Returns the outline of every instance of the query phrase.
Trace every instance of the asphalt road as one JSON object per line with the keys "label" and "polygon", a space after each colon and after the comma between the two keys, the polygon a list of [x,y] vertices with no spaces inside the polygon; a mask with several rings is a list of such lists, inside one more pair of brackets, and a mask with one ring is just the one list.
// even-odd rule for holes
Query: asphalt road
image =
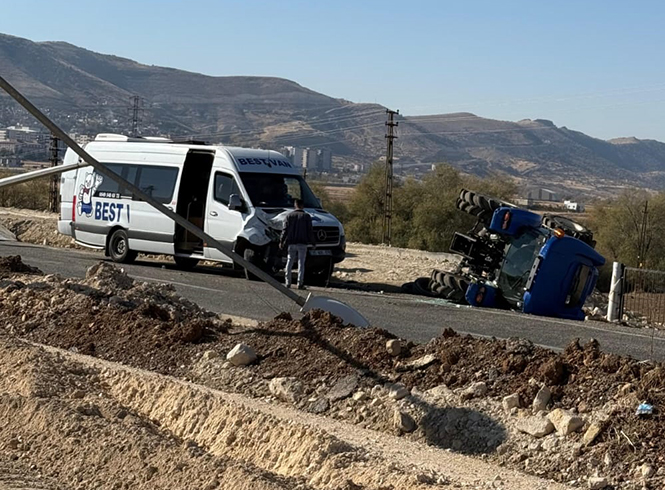
{"label": "asphalt road", "polygon": [[[517,336],[529,339],[537,344],[554,349],[562,349],[574,338],[585,340],[596,338],[605,350],[642,359],[665,360],[665,333],[630,328],[598,322],[578,322],[545,318],[504,311],[457,306],[438,300],[407,295],[369,293],[333,288],[311,288],[314,294],[332,297],[345,302],[360,311],[374,326],[384,328],[401,337],[419,342],[426,342],[440,334],[443,328],[450,327],[459,332],[486,337],[508,338]],[[173,283],[179,293],[209,310],[225,314],[265,320],[282,311],[297,313],[299,307],[266,284],[247,281],[228,269],[214,268],[200,268],[191,272],[179,271],[169,263],[144,260],[123,267],[137,280]],[[38,267],[46,273],[56,273],[66,277],[83,277],[87,268],[104,257],[98,252],[53,248],[6,241],[0,243],[0,256],[21,255],[25,263]]]}

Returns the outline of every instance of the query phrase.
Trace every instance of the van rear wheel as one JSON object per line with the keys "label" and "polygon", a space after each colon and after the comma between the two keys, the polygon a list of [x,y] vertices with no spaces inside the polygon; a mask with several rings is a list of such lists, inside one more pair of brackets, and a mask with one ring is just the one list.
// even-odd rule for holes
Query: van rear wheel
{"label": "van rear wheel", "polygon": [[114,231],[109,240],[108,250],[111,258],[114,262],[121,263],[130,263],[134,261],[139,253],[135,251],[130,250],[129,246],[128,237],[126,231],[122,229]]}

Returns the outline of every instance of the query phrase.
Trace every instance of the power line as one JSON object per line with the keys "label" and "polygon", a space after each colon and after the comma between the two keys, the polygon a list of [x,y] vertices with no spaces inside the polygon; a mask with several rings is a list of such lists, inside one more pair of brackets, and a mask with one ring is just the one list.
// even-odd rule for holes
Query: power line
{"label": "power line", "polygon": [[142,117],[144,112],[143,107],[143,102],[141,97],[137,95],[131,98],[132,104],[131,108],[132,113],[131,130],[130,134],[134,137],[139,137],[139,126],[142,121]]}
{"label": "power line", "polygon": [[429,132],[417,132],[403,133],[403,136],[435,135],[448,134],[474,134],[491,133],[512,132],[525,131],[548,130],[554,130],[558,128],[550,127],[539,127],[535,128],[525,127],[517,127],[513,128],[507,129],[483,130],[469,130],[451,131]]}
{"label": "power line", "polygon": [[[250,129],[252,130],[229,130],[207,133],[198,133],[187,136],[190,138],[203,138],[207,139],[218,138],[225,136],[250,135],[254,134],[258,135],[263,133],[265,130]],[[383,110],[379,111],[370,111],[354,115],[348,115],[333,117],[335,118],[321,119],[308,121],[309,124],[313,125],[328,124],[334,122],[338,123],[347,120],[362,119],[383,113]],[[357,129],[360,127],[354,127],[336,128],[328,130],[318,130],[314,127],[306,133],[300,132],[287,133],[276,137],[281,139],[293,137],[301,137],[301,135],[309,135],[308,133],[317,132],[313,135],[323,134],[350,129]]]}
{"label": "power line", "polygon": [[383,233],[383,243],[391,246],[391,229],[393,202],[393,142],[397,137],[394,133],[394,129],[400,124],[394,121],[394,116],[400,112],[387,109],[388,121],[384,124],[388,127],[386,137],[387,141],[386,164],[386,176],[385,193],[384,210]]}

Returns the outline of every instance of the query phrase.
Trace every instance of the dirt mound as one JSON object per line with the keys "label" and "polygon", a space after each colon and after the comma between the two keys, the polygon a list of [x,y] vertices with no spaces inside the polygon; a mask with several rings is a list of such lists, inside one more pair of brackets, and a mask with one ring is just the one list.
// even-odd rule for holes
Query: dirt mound
{"label": "dirt mound", "polygon": [[58,215],[28,210],[15,210],[3,208],[0,212],[0,220],[16,237],[19,241],[29,243],[65,248],[78,248],[72,238],[58,233],[57,228]]}
{"label": "dirt mound", "polygon": [[[574,341],[561,354],[546,350],[521,339],[493,340],[459,335],[448,329],[424,346],[400,340],[400,350],[389,353],[385,343],[396,338],[385,330],[349,328],[332,315],[315,311],[295,320],[287,313],[252,328],[231,325],[177,295],[171,286],[135,282],[114,266],[105,264],[92,267],[83,281],[63,280],[54,276],[25,276],[0,286],[1,328],[37,341],[168,374],[173,374],[217,388],[288,401],[301,409],[343,419],[371,429],[402,434],[425,443],[462,452],[482,453],[504,464],[560,481],[581,480],[600,471],[622,488],[639,488],[631,485],[636,467],[646,464],[665,467],[665,446],[659,410],[665,405],[665,366],[604,353],[595,340],[583,345]],[[552,392],[546,411],[559,407],[583,417],[584,429],[564,437],[548,436],[541,442],[515,428],[531,415],[531,402],[544,385]],[[246,367],[233,367],[223,357],[240,342],[256,350],[258,360]],[[638,417],[634,411],[643,400],[654,405],[656,412],[650,417]],[[582,435],[596,421],[601,428],[592,444],[583,444]],[[519,403],[507,412],[502,406],[502,398],[515,394]]]}
{"label": "dirt mound", "polygon": [[227,328],[214,314],[177,295],[172,286],[136,282],[120,269],[106,262],[90,267],[83,281],[64,279],[57,276],[23,276],[22,280],[6,281],[0,286],[0,306],[3,312],[2,324],[7,331],[53,345],[109,359],[123,359],[133,365],[169,372],[177,371],[182,364],[181,359],[195,349],[194,344],[210,341]]}
{"label": "dirt mound", "polygon": [[13,273],[30,274],[43,274],[42,271],[37,268],[24,264],[20,256],[14,256],[0,257],[0,276],[4,277]]}

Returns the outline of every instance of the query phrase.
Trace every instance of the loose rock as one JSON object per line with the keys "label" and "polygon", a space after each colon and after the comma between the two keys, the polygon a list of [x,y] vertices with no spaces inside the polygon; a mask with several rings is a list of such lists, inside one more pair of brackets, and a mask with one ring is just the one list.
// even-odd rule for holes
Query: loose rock
{"label": "loose rock", "polygon": [[390,385],[387,387],[389,392],[389,397],[396,400],[399,400],[405,397],[410,393],[408,389],[401,383]]}
{"label": "loose rock", "polygon": [[268,386],[270,393],[277,398],[285,402],[295,403],[302,397],[303,391],[303,385],[296,377],[278,377],[271,380]]}
{"label": "loose rock", "polygon": [[651,464],[644,464],[640,466],[639,470],[642,477],[646,479],[652,477],[656,472],[653,466],[649,465]]}
{"label": "loose rock", "polygon": [[309,406],[309,411],[316,414],[320,414],[326,412],[329,408],[330,405],[328,400],[324,398],[320,398],[315,401]]}
{"label": "loose rock", "polygon": [[487,385],[483,382],[475,382],[465,389],[461,394],[461,399],[466,400],[483,396],[487,393]]}
{"label": "loose rock", "polygon": [[352,398],[353,398],[354,401],[363,401],[367,399],[368,399],[368,395],[363,391],[359,391],[355,393],[354,393]]}
{"label": "loose rock", "polygon": [[250,347],[245,344],[239,343],[227,354],[226,359],[234,365],[237,366],[244,366],[250,364],[256,360],[257,356],[254,350]]}
{"label": "loose rock", "polygon": [[218,357],[218,353],[212,350],[208,350],[203,353],[203,359],[207,360],[211,360],[216,358]]}
{"label": "loose rock", "polygon": [[432,364],[437,361],[437,356],[433,354],[429,354],[415,360],[405,364],[405,367],[409,369],[424,369]]}
{"label": "loose rock", "polygon": [[549,388],[544,385],[538,392],[535,397],[532,404],[533,413],[537,413],[546,409],[548,405],[551,398],[551,392]]}
{"label": "loose rock", "polygon": [[393,356],[398,356],[401,354],[402,350],[402,345],[400,340],[398,339],[391,339],[386,342],[386,349],[389,354]]}
{"label": "loose rock", "polygon": [[539,438],[550,434],[554,432],[555,428],[551,421],[548,418],[539,416],[530,416],[519,420],[516,425],[516,428],[520,431]]}
{"label": "loose rock", "polygon": [[603,425],[598,422],[593,422],[587,429],[584,434],[582,438],[582,443],[586,446],[591,445],[600,434],[603,429]]}
{"label": "loose rock", "polygon": [[584,426],[584,420],[580,417],[565,410],[559,408],[552,411],[548,416],[549,419],[555,427],[559,435],[566,436],[580,429]]}
{"label": "loose rock", "polygon": [[588,480],[588,485],[589,489],[594,490],[601,490],[607,487],[608,483],[607,478],[601,477],[590,477]]}
{"label": "loose rock", "polygon": [[354,375],[349,375],[338,380],[333,386],[328,393],[326,397],[331,401],[335,401],[343,399],[349,397],[356,389],[359,381],[358,376]]}
{"label": "loose rock", "polygon": [[520,404],[520,399],[518,394],[514,392],[514,394],[504,397],[502,401],[502,405],[505,411],[510,412],[514,408],[519,408]]}
{"label": "loose rock", "polygon": [[395,410],[393,416],[393,420],[394,426],[403,432],[413,432],[416,428],[416,424],[412,417],[408,414],[400,410]]}

